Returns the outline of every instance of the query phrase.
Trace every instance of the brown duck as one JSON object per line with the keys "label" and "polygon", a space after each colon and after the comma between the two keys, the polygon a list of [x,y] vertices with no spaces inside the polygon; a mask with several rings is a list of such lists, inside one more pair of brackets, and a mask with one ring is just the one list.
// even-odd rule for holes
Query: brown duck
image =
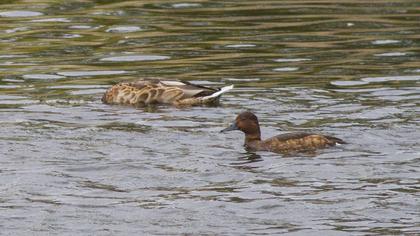
{"label": "brown duck", "polygon": [[288,133],[275,136],[265,140],[261,140],[261,134],[258,119],[252,112],[242,112],[237,117],[234,123],[229,127],[220,132],[225,132],[235,130],[239,130],[245,133],[245,143],[244,145],[247,149],[257,151],[268,151],[282,153],[308,151],[313,151],[320,148],[324,148],[338,144],[346,144],[343,140],[335,137],[311,133]]}
{"label": "brown duck", "polygon": [[141,79],[134,82],[125,82],[119,83],[113,86],[106,91],[102,98],[102,102],[109,104],[118,104],[125,105],[142,106],[152,104],[170,104],[178,106],[209,105],[216,104],[219,102],[220,96],[233,88],[233,85],[227,86],[219,89],[215,89],[186,82],[154,79]]}

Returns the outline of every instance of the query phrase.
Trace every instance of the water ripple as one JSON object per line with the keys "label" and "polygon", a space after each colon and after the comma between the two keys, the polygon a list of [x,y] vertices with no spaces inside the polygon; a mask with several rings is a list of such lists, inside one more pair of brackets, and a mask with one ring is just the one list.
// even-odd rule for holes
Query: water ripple
{"label": "water ripple", "polygon": [[39,16],[43,15],[43,13],[34,11],[3,11],[5,12],[0,12],[0,17],[32,17]]}
{"label": "water ripple", "polygon": [[113,75],[124,74],[129,73],[126,71],[63,71],[61,72],[57,72],[58,76],[59,75],[70,77],[74,77],[89,76]]}
{"label": "water ripple", "polygon": [[140,27],[136,26],[117,26],[106,29],[106,32],[115,33],[128,33],[140,31],[143,30]]}
{"label": "water ripple", "polygon": [[22,76],[25,79],[30,79],[49,80],[53,80],[65,78],[66,77],[58,75],[44,74],[27,74]]}
{"label": "water ripple", "polygon": [[120,62],[143,61],[149,61],[162,60],[166,60],[170,58],[171,57],[166,56],[152,55],[126,55],[128,56],[123,56],[107,57],[100,59],[101,61]]}

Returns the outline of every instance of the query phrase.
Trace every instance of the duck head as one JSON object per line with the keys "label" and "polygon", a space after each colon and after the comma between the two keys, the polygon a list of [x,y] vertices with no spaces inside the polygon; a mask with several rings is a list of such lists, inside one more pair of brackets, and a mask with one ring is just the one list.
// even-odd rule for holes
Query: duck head
{"label": "duck head", "polygon": [[235,130],[239,130],[245,133],[247,142],[248,141],[255,140],[261,140],[260,128],[258,120],[258,118],[251,112],[246,111],[239,114],[236,118],[232,125],[220,131],[222,132],[226,132]]}

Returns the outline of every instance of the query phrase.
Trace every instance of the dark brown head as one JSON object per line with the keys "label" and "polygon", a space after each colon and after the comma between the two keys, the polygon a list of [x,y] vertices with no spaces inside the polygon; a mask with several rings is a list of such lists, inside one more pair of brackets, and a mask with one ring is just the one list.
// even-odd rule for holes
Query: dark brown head
{"label": "dark brown head", "polygon": [[246,111],[239,114],[236,119],[234,123],[230,126],[222,130],[221,132],[225,132],[235,130],[239,130],[245,133],[247,139],[254,140],[254,139],[261,140],[260,128],[259,125],[258,118],[251,112]]}

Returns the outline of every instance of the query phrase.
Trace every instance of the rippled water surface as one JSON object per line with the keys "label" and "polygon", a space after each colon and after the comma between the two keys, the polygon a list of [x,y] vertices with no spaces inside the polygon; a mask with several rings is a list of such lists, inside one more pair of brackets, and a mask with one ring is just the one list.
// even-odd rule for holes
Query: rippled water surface
{"label": "rippled water surface", "polygon": [[[194,1],[111,1],[105,0],[65,1],[54,0],[12,1],[0,2],[0,212],[0,231],[6,235],[173,235],[186,234],[233,235],[262,234],[313,235],[420,234],[420,86],[420,3],[416,1]],[[112,84],[147,76],[181,79],[216,87],[234,83],[236,90],[224,96],[219,107],[176,108],[167,106],[139,108],[103,105],[100,101],[103,92]],[[284,156],[266,152],[246,152],[243,147],[243,134],[235,132],[220,135],[219,130],[227,126],[240,111],[253,110],[259,116],[264,138],[286,131],[314,131],[330,134],[346,140],[349,144],[320,151],[312,155],[296,154]]]}

